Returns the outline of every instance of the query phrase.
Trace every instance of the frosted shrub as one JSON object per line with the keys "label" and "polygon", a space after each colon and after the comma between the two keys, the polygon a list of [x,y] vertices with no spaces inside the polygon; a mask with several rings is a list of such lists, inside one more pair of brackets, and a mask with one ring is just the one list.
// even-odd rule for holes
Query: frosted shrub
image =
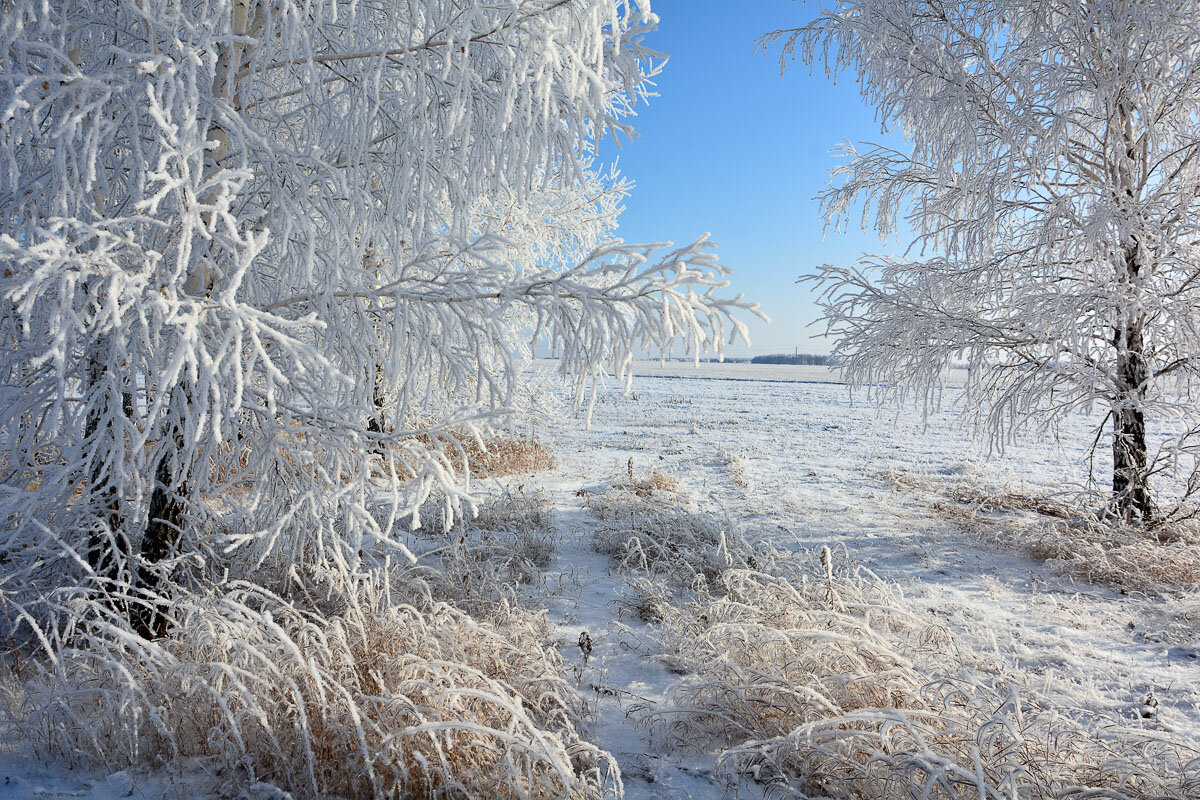
{"label": "frosted shrub", "polygon": [[553,514],[548,496],[542,491],[525,492],[522,486],[515,492],[505,488],[500,493],[481,502],[461,520],[456,521],[453,528],[446,524],[454,520],[447,520],[438,513],[443,503],[442,498],[434,497],[423,506],[418,514],[419,532],[439,536],[452,530],[512,531],[525,533],[553,527]]}
{"label": "frosted shrub", "polygon": [[[500,495],[482,504],[475,516],[466,521],[466,527],[473,530],[496,531],[509,531],[519,535],[542,533],[553,526],[554,517],[549,498],[543,491],[526,492],[520,487],[516,492],[506,490]],[[544,555],[546,563],[539,564],[546,567],[553,548]]]}
{"label": "frosted shrub", "polygon": [[768,784],[779,797],[821,796],[859,800],[986,800],[1072,798],[1188,798],[1200,788],[1200,753],[1163,734],[1118,728],[1113,722],[1064,713],[1020,688],[1019,676],[1007,684],[971,675],[969,659],[956,653],[951,635],[940,627],[926,625],[903,610],[902,597],[864,570],[835,569],[831,553],[824,549],[818,573],[794,570],[780,578],[750,570],[730,570],[721,577],[725,593],[703,596],[667,615],[662,624],[663,643],[670,666],[690,674],[671,693],[672,706],[649,717],[658,734],[680,745],[714,744],[722,750],[718,766],[728,774],[746,774]]}
{"label": "frosted shrub", "polygon": [[552,531],[520,531],[500,533],[485,531],[466,533],[453,539],[452,544],[440,550],[429,580],[432,596],[478,616],[487,617],[503,612],[507,605],[517,603],[520,589],[537,583],[544,568],[549,565],[556,546]]}
{"label": "frosted shrub", "polygon": [[202,757],[232,770],[246,786],[264,781],[299,798],[331,797],[482,798],[621,796],[620,777],[609,756],[579,737],[580,700],[560,676],[563,664],[555,649],[546,647],[541,619],[513,611],[501,626],[486,625],[443,603],[423,609],[390,601],[387,577],[381,572],[341,596],[342,610],[328,614],[305,611],[260,588],[234,583],[205,596],[190,595],[176,601],[177,635],[152,643],[130,635],[106,620],[104,608],[93,606],[89,616],[72,609],[74,619],[49,642],[51,657],[28,676],[19,716],[23,734],[44,751],[82,762],[125,765]]}
{"label": "frosted shrub", "polygon": [[556,459],[548,447],[535,439],[507,437],[491,437],[483,440],[482,444],[474,439],[469,439],[464,442],[471,473],[478,477],[498,477],[508,475],[532,473],[556,469]]}

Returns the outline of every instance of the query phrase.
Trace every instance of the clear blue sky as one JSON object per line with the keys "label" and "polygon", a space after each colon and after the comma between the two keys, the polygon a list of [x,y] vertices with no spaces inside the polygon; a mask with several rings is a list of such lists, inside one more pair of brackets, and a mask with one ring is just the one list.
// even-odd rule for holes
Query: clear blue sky
{"label": "clear blue sky", "polygon": [[862,251],[896,250],[854,226],[845,235],[823,230],[815,197],[825,186],[835,159],[827,152],[844,139],[881,141],[880,126],[861,99],[853,75],[842,75],[835,85],[820,68],[811,77],[806,65],[795,63],[780,77],[777,47],[764,56],[754,41],[768,31],[802,24],[817,15],[817,3],[785,0],[652,0],[652,9],[662,19],[658,30],[646,42],[671,58],[657,82],[659,95],[632,120],[642,137],[602,151],[607,160],[616,154],[621,171],[636,183],[621,221],[620,236],[627,241],[690,241],[707,230],[718,245],[721,260],[735,270],[732,289],[762,303],[773,324],[751,323],[752,348],[730,348],[729,356],[783,352],[829,352],[830,341],[813,337],[821,328],[806,326],[819,316],[809,285],[797,286],[796,279],[822,263],[851,264]]}

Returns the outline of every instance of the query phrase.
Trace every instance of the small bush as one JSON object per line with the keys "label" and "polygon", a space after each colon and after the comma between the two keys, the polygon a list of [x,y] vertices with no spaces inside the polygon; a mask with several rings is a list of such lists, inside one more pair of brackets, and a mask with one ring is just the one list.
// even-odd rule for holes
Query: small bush
{"label": "small bush", "polygon": [[455,521],[455,527],[449,526],[441,510],[445,504],[442,497],[433,497],[422,506],[418,518],[421,523],[417,531],[424,534],[441,535],[454,530],[530,532],[552,528],[554,517],[549,498],[541,491],[525,492],[523,487],[514,492],[507,489],[485,500],[476,507],[473,514],[467,513],[464,518]]}
{"label": "small bush", "polygon": [[553,531],[532,530],[518,530],[505,532],[467,532],[458,537],[448,546],[438,551],[432,571],[424,574],[431,598],[449,603],[476,616],[490,619],[497,614],[505,614],[508,606],[519,604],[520,587],[534,585],[552,560],[557,544]]}
{"label": "small bush", "polygon": [[518,604],[520,587],[534,585],[552,561],[557,550],[558,536],[554,528],[554,516],[547,497],[542,492],[506,491],[480,505],[475,516],[462,522],[461,530],[447,530],[441,517],[433,515],[419,532],[432,535],[437,546],[423,552],[420,564],[405,570],[402,581],[406,598],[413,602],[422,599],[445,602],[479,617],[490,618],[511,605]]}

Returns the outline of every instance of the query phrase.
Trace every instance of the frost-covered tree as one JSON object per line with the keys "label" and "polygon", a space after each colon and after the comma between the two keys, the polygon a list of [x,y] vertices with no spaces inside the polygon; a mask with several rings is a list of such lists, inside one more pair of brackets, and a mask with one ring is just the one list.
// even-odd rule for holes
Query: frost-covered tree
{"label": "frost-covered tree", "polygon": [[[970,364],[967,398],[998,441],[1028,423],[1052,424],[1067,414],[1099,404],[1111,433],[1113,460],[1111,507],[1126,519],[1155,517],[1149,478],[1166,470],[1195,486],[1197,417],[1193,393],[1200,372],[1200,17],[1194,0],[830,0],[818,18],[802,28],[770,34],[763,42],[784,41],[783,57],[852,72],[885,127],[904,135],[904,147],[845,145],[846,162],[822,198],[827,220],[838,225],[861,208],[863,225],[889,236],[903,219],[915,236],[904,257],[867,257],[854,268],[826,267],[819,273],[825,318],[837,341],[835,353],[855,381],[919,387],[931,398],[943,369],[961,357]],[[1147,442],[1146,421],[1171,435],[1159,445]]]}
{"label": "frost-covered tree", "polygon": [[467,498],[452,435],[470,435],[516,405],[524,357],[535,339],[551,343],[579,391],[605,367],[624,372],[637,347],[720,348],[724,335],[745,333],[733,314],[752,305],[715,295],[726,275],[704,239],[666,255],[611,239],[626,184],[595,161],[598,139],[631,132],[626,120],[662,63],[641,41],[658,21],[640,0],[185,0],[8,0],[0,24],[0,307],[2,392],[4,553],[9,591],[52,567],[121,594],[140,633],[162,633],[163,583],[229,549],[255,564],[274,559],[292,571],[317,561],[353,572],[364,554],[400,546],[394,531],[435,491],[454,515]]}

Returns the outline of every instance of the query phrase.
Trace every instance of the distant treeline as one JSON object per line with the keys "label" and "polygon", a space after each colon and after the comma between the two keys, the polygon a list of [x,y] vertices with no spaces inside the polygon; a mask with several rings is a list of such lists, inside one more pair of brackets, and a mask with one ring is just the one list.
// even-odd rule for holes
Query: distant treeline
{"label": "distant treeline", "polygon": [[751,363],[758,364],[776,364],[797,365],[828,366],[832,364],[830,356],[813,354],[775,354],[755,356],[751,359]]}

